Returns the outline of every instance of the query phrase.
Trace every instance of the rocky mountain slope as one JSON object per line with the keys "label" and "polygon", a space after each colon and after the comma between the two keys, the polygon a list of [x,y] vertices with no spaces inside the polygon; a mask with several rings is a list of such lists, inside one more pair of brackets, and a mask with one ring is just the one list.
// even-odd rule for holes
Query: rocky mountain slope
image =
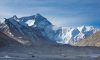
{"label": "rocky mountain slope", "polygon": [[88,38],[87,38],[76,43],[75,46],[100,46],[100,31],[97,32]]}
{"label": "rocky mountain slope", "polygon": [[11,46],[20,46],[21,44],[17,42],[17,41],[13,39],[1,32],[0,33],[0,47]]}
{"label": "rocky mountain slope", "polygon": [[[5,20],[4,22],[0,24],[0,31],[2,32],[9,37],[22,44],[28,45],[37,44],[39,45],[40,43],[40,45],[46,43],[44,44],[48,44],[50,43],[50,44],[54,43],[67,44],[73,45],[77,43],[77,42],[86,38],[97,32],[98,29],[97,29],[92,26],[83,26],[74,28],[68,27],[59,27],[55,26],[44,17],[42,15],[38,14],[34,15],[25,17],[18,18],[17,16],[14,16],[10,18],[6,19]],[[47,43],[48,41],[49,43]]]}

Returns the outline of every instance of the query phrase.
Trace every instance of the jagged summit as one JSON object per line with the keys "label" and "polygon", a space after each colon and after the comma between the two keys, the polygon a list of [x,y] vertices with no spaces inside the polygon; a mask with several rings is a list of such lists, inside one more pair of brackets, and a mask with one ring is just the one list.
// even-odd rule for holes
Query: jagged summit
{"label": "jagged summit", "polygon": [[35,16],[35,18],[40,17],[44,17],[40,14],[38,12]]}
{"label": "jagged summit", "polygon": [[43,42],[47,41],[51,41],[63,44],[68,44],[73,45],[77,42],[86,38],[90,36],[96,32],[97,32],[98,29],[92,26],[82,26],[74,28],[68,27],[59,27],[55,26],[44,17],[42,15],[38,14],[30,16],[29,16],[18,18],[15,14],[13,17],[6,19],[5,20],[5,24],[1,25],[0,26],[0,31],[4,32],[6,35],[23,44],[29,44],[33,43],[33,44],[37,42],[38,41],[39,43],[42,39]]}
{"label": "jagged summit", "polygon": [[18,19],[16,15],[15,14],[12,18],[15,20],[17,20]]}
{"label": "jagged summit", "polygon": [[34,26],[34,25],[40,28],[41,27],[42,29],[41,25],[42,26],[52,25],[52,23],[50,22],[45,18],[41,15],[39,14],[34,15],[25,17],[17,18],[17,16],[15,15],[12,17],[8,19],[5,20],[12,20],[10,21],[15,20],[18,22],[18,23],[23,25]]}

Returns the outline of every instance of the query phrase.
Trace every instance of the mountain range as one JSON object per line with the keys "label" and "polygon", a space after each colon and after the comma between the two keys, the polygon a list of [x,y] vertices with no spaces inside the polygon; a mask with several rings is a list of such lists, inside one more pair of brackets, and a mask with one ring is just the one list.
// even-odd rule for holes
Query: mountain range
{"label": "mountain range", "polygon": [[[0,38],[2,38],[10,41],[10,40],[20,44],[27,45],[37,44],[38,45],[48,44],[46,45],[51,44],[56,44],[54,43],[62,44],[67,44],[75,46],[79,46],[75,44],[78,44],[81,40],[82,42],[84,41],[88,41],[84,39],[87,39],[91,36],[98,32],[100,30],[92,26],[82,26],[73,28],[71,27],[58,27],[53,24],[46,19],[46,18],[39,14],[35,14],[37,15],[28,16],[19,18],[15,15],[13,17],[5,19],[5,21],[1,23],[0,24]],[[85,45],[85,42],[84,43]]]}

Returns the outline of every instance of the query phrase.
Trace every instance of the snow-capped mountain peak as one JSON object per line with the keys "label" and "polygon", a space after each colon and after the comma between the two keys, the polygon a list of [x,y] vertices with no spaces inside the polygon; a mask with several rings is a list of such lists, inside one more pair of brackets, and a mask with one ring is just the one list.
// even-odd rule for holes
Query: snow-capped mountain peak
{"label": "snow-capped mountain peak", "polygon": [[[7,34],[11,37],[15,39],[18,39],[18,41],[25,42],[29,40],[34,42],[34,40],[42,39],[40,38],[41,36],[43,40],[44,39],[53,41],[59,43],[64,44],[68,44],[73,45],[77,42],[90,36],[96,32],[97,31],[99,30],[92,26],[82,26],[74,28],[68,27],[59,27],[55,26],[44,17],[42,15],[38,14],[37,14],[35,15],[24,17],[19,18],[15,15],[12,17],[8,19],[5,19],[5,26],[8,26],[4,28],[4,32],[5,31],[7,30],[8,32]],[[22,38],[19,38],[20,37]]]}
{"label": "snow-capped mountain peak", "polygon": [[15,14],[12,18],[15,20],[17,20],[18,19],[16,15]]}
{"label": "snow-capped mountain peak", "polygon": [[35,18],[39,18],[42,17],[42,18],[44,17],[40,14],[38,12],[35,16]]}
{"label": "snow-capped mountain peak", "polygon": [[[90,36],[96,32],[97,32],[97,29],[92,26],[83,26],[74,28],[67,27],[61,28],[61,30],[62,32],[58,34],[62,35],[59,37],[61,38],[59,42],[58,40],[58,43],[67,44],[73,45],[77,42],[86,38]],[[58,37],[58,39],[59,39],[59,38]]]}
{"label": "snow-capped mountain peak", "polygon": [[81,26],[76,28],[81,32],[94,30],[95,28],[92,26]]}

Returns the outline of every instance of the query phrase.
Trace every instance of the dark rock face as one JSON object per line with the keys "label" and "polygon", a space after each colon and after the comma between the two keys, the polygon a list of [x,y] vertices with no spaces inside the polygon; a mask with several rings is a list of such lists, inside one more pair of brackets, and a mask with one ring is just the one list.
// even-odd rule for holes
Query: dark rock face
{"label": "dark rock face", "polygon": [[49,44],[55,43],[64,44],[68,44],[73,45],[80,40],[81,40],[91,35],[95,32],[95,28],[91,26],[92,27],[87,26],[77,27],[78,28],[63,27],[59,27],[55,26],[44,17],[39,14],[35,14],[37,15],[33,15],[31,16],[18,18],[16,15],[10,18],[4,20],[6,21],[4,23],[0,23],[0,31],[4,33],[7,36],[22,44],[27,45],[37,44],[38,45],[43,44],[47,44],[51,43]]}
{"label": "dark rock face", "polygon": [[13,39],[1,32],[0,33],[0,45],[1,47],[8,46],[15,46],[19,45],[20,47],[21,44],[17,42],[17,41]]}
{"label": "dark rock face", "polygon": [[[30,45],[35,44],[39,45],[40,43],[40,45],[46,43],[47,44],[50,42],[47,43],[48,40],[42,35],[42,32],[46,32],[44,31],[45,27],[46,27],[50,25],[52,25],[48,20],[39,14],[35,14],[37,15],[28,16],[28,17],[17,18],[17,16],[14,16],[8,19],[5,19],[5,22],[1,24],[0,25],[0,32],[4,32],[2,33],[5,34],[7,37],[6,41],[7,39],[11,40],[14,40],[18,42],[19,43],[26,45]],[[34,24],[35,25],[27,26],[29,25],[25,22],[31,21],[29,20],[34,21],[35,21]],[[1,36],[0,36],[0,37],[5,38]],[[12,39],[9,39],[10,38]]]}

